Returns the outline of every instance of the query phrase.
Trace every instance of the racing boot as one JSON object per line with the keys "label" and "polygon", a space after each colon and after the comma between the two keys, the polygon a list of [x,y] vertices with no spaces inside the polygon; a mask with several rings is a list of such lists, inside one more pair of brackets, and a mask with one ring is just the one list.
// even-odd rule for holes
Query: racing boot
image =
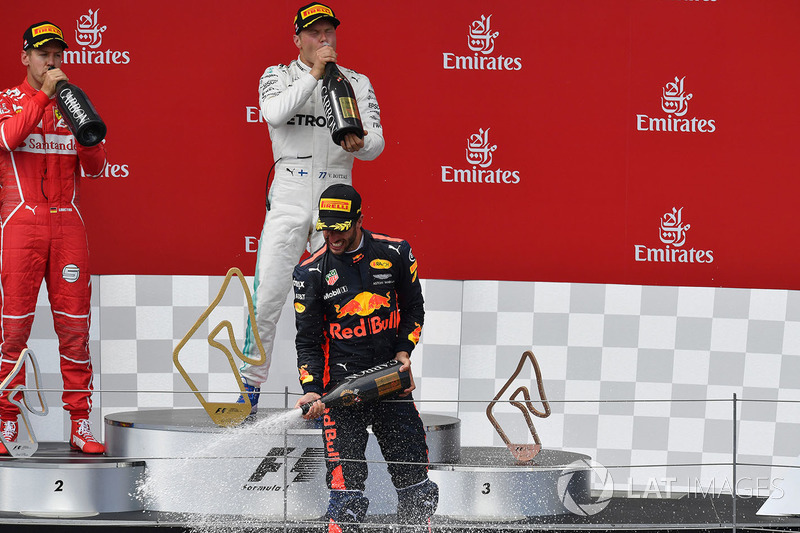
{"label": "racing boot", "polygon": [[77,420],[72,420],[70,443],[70,447],[87,454],[103,454],[105,451],[104,445],[95,439],[91,431],[88,419],[79,419]]}
{"label": "racing boot", "polygon": [[438,506],[439,494],[438,485],[429,479],[408,487],[397,489],[398,499],[397,520],[399,527],[395,529],[398,533],[431,532],[431,518],[434,514]]}
{"label": "racing boot", "polygon": [[[18,427],[16,421],[1,420],[0,423],[0,431],[5,442],[9,443],[16,442],[18,434]],[[10,453],[0,441],[0,455],[9,455]]]}
{"label": "racing boot", "polygon": [[336,490],[331,490],[328,509],[325,516],[329,519],[327,533],[361,533],[362,530],[360,526],[364,519],[369,505],[369,499],[364,496],[362,491]]}
{"label": "racing boot", "polygon": [[[251,406],[250,417],[257,413],[259,397],[260,397],[260,388],[253,385],[249,384],[246,378],[242,377],[242,382],[244,386],[247,396],[250,402]],[[244,395],[240,395],[236,402],[244,405],[245,401]]]}

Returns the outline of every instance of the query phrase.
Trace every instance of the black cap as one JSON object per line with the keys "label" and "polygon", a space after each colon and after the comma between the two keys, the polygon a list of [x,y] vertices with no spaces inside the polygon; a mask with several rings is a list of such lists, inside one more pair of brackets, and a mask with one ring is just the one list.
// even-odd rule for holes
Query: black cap
{"label": "black cap", "polygon": [[332,9],[321,3],[315,2],[299,8],[294,20],[295,30],[297,34],[318,20],[325,19],[329,19],[335,28],[341,23],[336,17]]}
{"label": "black cap", "polygon": [[56,25],[48,21],[44,21],[32,25],[23,33],[23,50],[28,50],[31,48],[38,48],[42,45],[48,42],[54,41],[60,44],[65,48],[69,47],[64,39],[62,30]]}
{"label": "black cap", "polygon": [[348,231],[352,225],[361,215],[361,196],[352,186],[344,184],[337,184],[329,187],[322,193],[319,203],[319,217],[316,226],[316,230]]}

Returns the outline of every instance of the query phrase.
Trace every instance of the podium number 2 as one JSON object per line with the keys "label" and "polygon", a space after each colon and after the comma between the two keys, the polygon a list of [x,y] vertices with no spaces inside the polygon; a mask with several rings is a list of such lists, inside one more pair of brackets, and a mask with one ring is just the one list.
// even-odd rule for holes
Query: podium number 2
{"label": "podium number 2", "polygon": [[56,480],[55,484],[56,486],[54,492],[59,492],[63,491],[62,488],[64,484],[65,483],[61,480]]}

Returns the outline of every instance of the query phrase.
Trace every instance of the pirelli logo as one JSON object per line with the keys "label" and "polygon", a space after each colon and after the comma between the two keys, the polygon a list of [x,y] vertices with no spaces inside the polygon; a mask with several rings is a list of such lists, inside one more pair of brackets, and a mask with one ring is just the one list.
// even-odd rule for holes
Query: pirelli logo
{"label": "pirelli logo", "polygon": [[35,37],[42,34],[49,33],[53,33],[57,35],[63,39],[63,35],[60,29],[54,25],[50,24],[46,24],[37,26],[32,29],[32,36]]}
{"label": "pirelli logo", "polygon": [[324,198],[320,200],[320,210],[340,211],[349,213],[351,209],[351,200],[331,199],[326,199]]}
{"label": "pirelli logo", "polygon": [[327,16],[333,17],[333,13],[332,10],[325,6],[319,5],[314,6],[301,12],[302,19],[305,19],[313,15],[320,14],[329,15]]}

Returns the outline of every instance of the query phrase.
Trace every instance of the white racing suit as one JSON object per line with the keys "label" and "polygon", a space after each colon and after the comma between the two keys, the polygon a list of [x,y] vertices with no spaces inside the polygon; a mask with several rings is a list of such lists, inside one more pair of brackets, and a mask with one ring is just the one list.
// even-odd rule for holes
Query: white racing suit
{"label": "white racing suit", "polygon": [[[350,184],[354,157],[366,161],[377,159],[384,147],[379,106],[369,79],[353,70],[339,67],[352,84],[363,125],[366,132],[363,149],[351,154],[334,144],[327,125],[321,97],[322,82],[310,75],[310,68],[297,58],[289,64],[268,67],[259,81],[260,110],[268,125],[275,163],[273,181],[268,194],[266,217],[259,242],[254,285],[254,303],[257,329],[266,354],[266,363],[258,366],[244,364],[239,371],[249,384],[257,386],[267,380],[273,349],[277,323],[292,284],[292,273],[309,241],[312,251],[324,244],[322,234],[315,231],[320,194],[329,186],[338,183]],[[245,355],[257,359],[260,355],[248,320],[244,351]]]}

